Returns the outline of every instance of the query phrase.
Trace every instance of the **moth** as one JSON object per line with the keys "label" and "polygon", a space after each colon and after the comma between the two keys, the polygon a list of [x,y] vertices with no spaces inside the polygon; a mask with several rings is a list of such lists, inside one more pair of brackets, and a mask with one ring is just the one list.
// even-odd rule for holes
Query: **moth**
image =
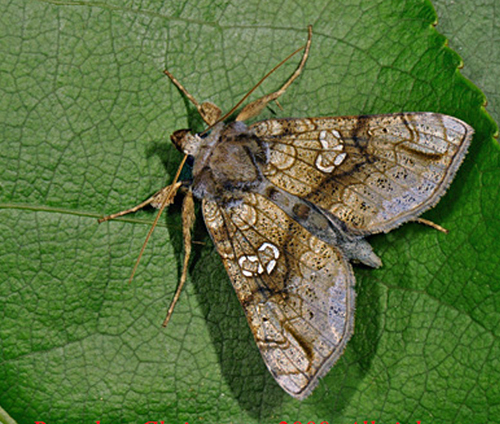
{"label": "moth", "polygon": [[[190,227],[194,219],[193,196],[201,201],[204,221],[236,292],[265,363],[280,386],[297,400],[307,397],[340,356],[353,332],[355,305],[355,280],[351,262],[376,268],[383,264],[365,239],[369,235],[388,232],[405,222],[413,220],[437,203],[453,179],[467,151],[473,132],[469,125],[454,117],[428,112],[401,113],[385,115],[270,119],[248,125],[243,122],[256,116],[272,101],[276,101],[300,74],[309,54],[312,32],[309,26],[309,37],[304,49],[302,59],[296,71],[279,90],[252,102],[242,109],[233,122],[224,122],[248,95],[224,117],[218,107],[208,102],[199,104],[169,71],[164,71],[184,95],[193,103],[208,126],[207,130],[193,135],[189,129],[176,130],[171,137],[176,148],[193,159],[192,182],[175,182],[136,207],[102,219],[112,219],[150,204],[163,210],[181,186],[186,187],[183,210],[185,257],[180,286],[185,282],[190,248]],[[180,293],[180,287],[168,312],[168,318]]]}

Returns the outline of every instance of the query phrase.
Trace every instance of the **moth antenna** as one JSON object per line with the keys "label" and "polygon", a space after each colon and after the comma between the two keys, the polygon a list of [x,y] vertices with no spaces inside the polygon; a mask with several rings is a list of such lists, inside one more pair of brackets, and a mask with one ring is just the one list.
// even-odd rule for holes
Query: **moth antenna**
{"label": "moth antenna", "polygon": [[223,121],[233,114],[241,105],[264,81],[284,64],[294,56],[301,51],[305,49],[305,53],[301,62],[297,70],[282,88],[286,89],[300,73],[301,70],[307,58],[312,39],[312,25],[308,25],[308,39],[305,45],[299,48],[293,52],[279,63],[266,74],[261,79],[253,88],[249,90],[235,106],[228,112],[211,125],[200,134],[201,135],[205,134],[217,124]]}
{"label": "moth antenna", "polygon": [[131,283],[135,274],[139,264],[149,240],[164,210],[167,205],[171,203],[172,199],[180,185],[178,182],[179,177],[187,158],[185,154],[177,171],[170,189],[163,199],[157,215],[146,237],[129,279],[129,284]]}

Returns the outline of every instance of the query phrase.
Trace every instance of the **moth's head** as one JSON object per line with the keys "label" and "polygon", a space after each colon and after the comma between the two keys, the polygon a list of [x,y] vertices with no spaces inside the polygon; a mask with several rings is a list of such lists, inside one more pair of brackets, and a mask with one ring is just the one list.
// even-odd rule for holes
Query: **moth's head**
{"label": "moth's head", "polygon": [[174,132],[171,136],[171,140],[175,147],[180,151],[188,155],[195,156],[199,148],[200,141],[197,135],[191,134],[191,130],[187,129],[182,129]]}

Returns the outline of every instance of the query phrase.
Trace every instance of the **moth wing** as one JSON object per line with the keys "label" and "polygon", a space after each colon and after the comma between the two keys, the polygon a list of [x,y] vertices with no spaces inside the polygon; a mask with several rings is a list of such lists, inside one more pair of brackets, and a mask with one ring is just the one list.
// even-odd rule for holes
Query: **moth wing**
{"label": "moth wing", "polygon": [[445,115],[425,112],[381,115],[294,119],[274,119],[258,122],[251,127],[256,135],[269,144],[269,162],[263,169],[264,175],[275,185],[307,200],[338,217],[355,233],[363,235],[388,231],[404,222],[416,217],[436,204],[448,187],[463,159],[472,138],[473,128],[456,118]]}
{"label": "moth wing", "polygon": [[338,359],[353,331],[353,324],[355,293],[353,288],[355,281],[351,266],[339,250],[319,240],[289,217],[280,209],[261,195],[248,193],[240,205],[229,209],[209,200],[203,200],[204,220],[231,280],[259,349],[268,368],[281,387],[292,396],[301,399],[309,395],[322,377]]}

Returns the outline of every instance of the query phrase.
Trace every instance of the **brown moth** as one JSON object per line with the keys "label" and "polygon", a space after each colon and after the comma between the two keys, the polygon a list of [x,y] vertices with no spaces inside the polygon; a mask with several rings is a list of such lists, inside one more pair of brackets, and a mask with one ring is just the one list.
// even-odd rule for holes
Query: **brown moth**
{"label": "brown moth", "polygon": [[[231,124],[223,122],[241,103],[221,119],[221,110],[211,103],[199,104],[169,72],[164,71],[197,108],[210,129],[195,135],[188,130],[177,130],[170,138],[181,152],[194,158],[193,179],[186,194],[183,213],[186,256],[180,287],[185,280],[190,247],[190,228],[193,218],[192,195],[201,200],[205,224],[228,273],[265,363],[280,386],[293,397],[301,400],[311,394],[320,379],[337,361],[353,332],[355,304],[354,277],[351,262],[377,268],[383,264],[365,239],[368,235],[389,231],[405,222],[413,220],[437,203],[451,182],[466,153],[474,131],[469,125],[451,116],[424,112],[360,116],[268,119],[248,126],[243,121],[255,116],[271,101],[275,101],[299,75],[305,65],[311,42],[311,27],[300,66],[281,89],[246,105]],[[164,209],[182,183],[174,183],[134,208],[102,219],[106,220],[134,211],[147,204]]]}

